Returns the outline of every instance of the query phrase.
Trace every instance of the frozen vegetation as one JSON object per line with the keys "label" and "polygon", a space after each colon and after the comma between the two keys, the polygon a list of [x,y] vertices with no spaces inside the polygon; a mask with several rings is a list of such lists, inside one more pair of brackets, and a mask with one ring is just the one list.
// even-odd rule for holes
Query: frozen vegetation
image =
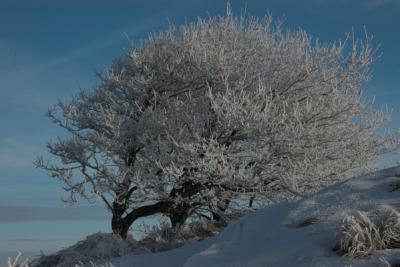
{"label": "frozen vegetation", "polygon": [[[395,184],[400,167],[371,173],[378,165],[378,159],[384,154],[399,151],[400,143],[396,133],[378,131],[390,118],[390,112],[375,109],[373,103],[363,96],[363,87],[372,77],[370,66],[377,57],[368,34],[362,40],[349,33],[344,40],[323,44],[301,29],[287,30],[269,15],[261,19],[244,13],[236,17],[228,4],[226,16],[211,17],[178,27],[171,25],[165,31],[151,35],[140,45],[131,48],[99,76],[99,83],[91,90],[84,90],[68,101],[58,103],[47,112],[51,121],[69,133],[68,137],[49,142],[47,147],[54,160],[39,157],[35,165],[62,182],[67,193],[65,201],[75,203],[83,199],[103,202],[111,214],[112,234],[94,234],[82,241],[53,255],[41,257],[30,265],[39,266],[110,265],[117,266],[296,266],[387,265],[396,260],[399,236],[398,190]],[[169,220],[137,242],[129,236],[129,230],[137,220],[156,214]],[[262,209],[238,219],[229,217],[233,214],[243,214],[261,206],[254,203],[261,203]],[[348,180],[353,175],[369,174]]]}
{"label": "frozen vegetation", "polygon": [[128,50],[105,71],[99,74],[99,83],[91,90],[84,90],[67,101],[58,103],[47,113],[52,122],[66,131],[65,139],[59,138],[49,142],[47,148],[54,158],[39,157],[35,165],[48,172],[50,176],[61,181],[66,192],[64,200],[74,204],[83,199],[103,202],[111,214],[112,231],[126,240],[130,228],[137,220],[156,214],[162,214],[169,219],[172,226],[183,226],[194,219],[207,217],[214,221],[222,221],[233,208],[243,211],[261,198],[274,202],[292,201],[351,177],[374,170],[381,155],[400,149],[396,133],[378,131],[390,118],[390,112],[375,109],[373,104],[362,95],[364,86],[371,78],[371,65],[377,57],[368,34],[361,40],[350,34],[342,41],[323,43],[316,41],[303,29],[287,30],[270,16],[259,18],[247,15],[235,16],[228,5],[226,16],[211,17],[177,27],[171,25],[163,32],[151,34],[145,42]]}
{"label": "frozen vegetation", "polygon": [[[148,266],[161,267],[230,266],[390,266],[400,263],[399,234],[400,220],[398,211],[400,207],[400,191],[396,189],[399,182],[400,167],[394,167],[353,178],[330,187],[295,203],[284,203],[271,206],[246,215],[227,227],[221,233],[198,242],[192,237],[216,234],[220,229],[198,225],[192,229],[187,229],[186,237],[181,233],[173,232],[165,233],[166,229],[154,232],[152,238],[145,241],[123,240],[115,235],[107,234],[97,234],[90,236],[84,241],[57,254],[63,261],[52,266],[74,266],[77,255],[81,255],[80,261],[93,261],[85,266],[110,266],[121,267]],[[178,248],[163,252],[156,252],[183,245]],[[173,243],[181,239],[181,244]],[[171,242],[169,248],[165,242]],[[130,244],[135,251],[131,252]]]}

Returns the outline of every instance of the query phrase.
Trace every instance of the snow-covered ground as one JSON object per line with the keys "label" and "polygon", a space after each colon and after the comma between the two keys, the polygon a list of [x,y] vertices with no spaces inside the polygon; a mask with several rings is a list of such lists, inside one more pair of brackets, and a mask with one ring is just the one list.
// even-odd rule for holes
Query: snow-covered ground
{"label": "snow-covered ground", "polygon": [[[295,203],[281,204],[260,210],[242,218],[225,229],[221,234],[192,245],[187,245],[177,249],[165,252],[153,254],[131,255],[113,259],[112,264],[116,267],[169,267],[238,266],[340,266],[384,266],[379,258],[384,257],[390,262],[400,262],[400,250],[387,250],[376,253],[367,259],[355,260],[339,256],[333,251],[337,241],[337,234],[344,215],[353,214],[358,210],[370,211],[381,205],[391,205],[398,210],[400,209],[400,190],[392,191],[394,182],[399,181],[400,167],[394,167],[351,179],[326,189],[308,198]],[[318,223],[307,223],[317,221]]]}

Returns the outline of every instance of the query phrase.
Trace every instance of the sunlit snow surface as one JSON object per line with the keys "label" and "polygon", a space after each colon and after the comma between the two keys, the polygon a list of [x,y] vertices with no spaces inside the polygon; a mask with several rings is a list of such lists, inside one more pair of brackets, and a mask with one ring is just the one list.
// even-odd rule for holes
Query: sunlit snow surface
{"label": "sunlit snow surface", "polygon": [[[400,250],[388,250],[377,253],[367,259],[361,260],[351,260],[339,256],[332,250],[335,245],[339,225],[344,215],[353,213],[357,210],[369,211],[380,205],[389,204],[400,210],[400,191],[389,192],[393,189],[392,183],[400,179],[396,177],[400,172],[400,167],[395,167],[351,179],[324,190],[317,194],[296,203],[275,205],[246,216],[225,229],[221,234],[193,245],[188,245],[171,251],[154,254],[133,255],[112,259],[112,264],[116,267],[143,267],[174,267],[183,266],[187,267],[222,266],[316,266],[379,266],[380,262],[379,257],[384,256],[387,260],[400,262]],[[310,218],[320,218],[322,222],[302,227],[297,227]]]}

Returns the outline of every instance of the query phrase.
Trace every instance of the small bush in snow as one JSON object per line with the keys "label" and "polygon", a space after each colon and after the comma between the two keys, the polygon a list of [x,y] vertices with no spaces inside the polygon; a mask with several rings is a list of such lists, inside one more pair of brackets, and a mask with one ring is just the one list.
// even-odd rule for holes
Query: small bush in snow
{"label": "small bush in snow", "polygon": [[140,250],[137,246],[137,242],[131,237],[124,241],[120,236],[113,234],[97,233],[87,237],[83,240],[72,246],[62,250],[52,255],[39,257],[40,258],[32,263],[33,266],[44,267],[51,266],[64,267],[79,266],[84,264],[88,264],[92,262],[108,260],[109,259],[126,255],[132,253],[136,250]]}
{"label": "small bush in snow", "polygon": [[343,220],[339,237],[338,247],[341,254],[354,258],[358,258],[365,257],[378,250],[400,248],[400,213],[390,207],[380,207],[379,209],[368,213],[359,211],[356,217],[351,215],[345,217]]}
{"label": "small bush in snow", "polygon": [[379,259],[380,263],[380,266],[378,267],[392,267],[392,266],[388,260],[384,257],[380,257]]}
{"label": "small bush in snow", "polygon": [[384,223],[384,226],[382,232],[382,238],[384,243],[387,248],[400,248],[400,213],[392,209],[392,210],[388,211],[388,215],[387,213]]}
{"label": "small bush in snow", "polygon": [[340,251],[349,256],[355,258],[360,257],[364,257],[371,254],[373,251],[382,249],[384,248],[384,244],[380,236],[379,230],[375,224],[369,218],[367,213],[363,212],[358,212],[358,216],[346,216],[343,221],[342,226],[339,242]]}
{"label": "small bush in snow", "polygon": [[[107,233],[97,233],[89,236],[84,240],[70,247],[48,256],[43,256],[31,263],[33,267],[78,267],[87,264],[92,264],[93,267],[112,267],[109,265],[97,265],[94,263],[107,261],[113,258],[131,254],[137,254],[152,253],[170,250],[186,244],[198,241],[214,235],[220,232],[226,225],[218,225],[214,222],[201,220],[181,228],[173,228],[167,223],[163,223],[159,226],[148,227],[145,231],[145,236],[142,240],[136,241],[130,236],[125,240],[116,234]],[[7,267],[16,267],[19,265],[11,265]],[[21,265],[21,267],[28,267],[28,265]]]}
{"label": "small bush in snow", "polygon": [[18,252],[17,256],[13,259],[9,257],[8,256],[7,267],[30,267],[28,258],[27,260],[26,258],[23,262],[19,263],[19,261],[22,255],[22,253],[18,251]]}
{"label": "small bush in snow", "polygon": [[204,220],[200,220],[195,223],[190,224],[180,228],[179,227],[171,228],[169,224],[163,223],[159,226],[154,226],[145,230],[146,234],[145,238],[139,241],[142,246],[148,249],[152,252],[164,251],[176,248],[188,243],[199,241],[216,234],[220,232],[223,228],[223,226],[219,226],[214,223],[209,222]]}

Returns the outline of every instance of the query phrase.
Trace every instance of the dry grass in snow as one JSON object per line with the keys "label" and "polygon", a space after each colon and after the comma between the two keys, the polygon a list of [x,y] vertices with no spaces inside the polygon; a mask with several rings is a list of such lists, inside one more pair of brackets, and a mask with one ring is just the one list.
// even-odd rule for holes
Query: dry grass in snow
{"label": "dry grass in snow", "polygon": [[338,243],[339,252],[344,255],[354,258],[360,258],[368,256],[375,251],[387,249],[393,249],[400,248],[400,213],[391,207],[387,206],[383,206],[369,213],[359,211],[356,216],[350,215],[347,216],[343,219]]}
{"label": "dry grass in snow", "polygon": [[162,224],[159,226],[148,227],[145,231],[145,237],[138,241],[133,239],[132,236],[128,236],[127,240],[123,240],[117,235],[109,233],[97,233],[86,237],[86,239],[74,245],[49,256],[43,256],[26,265],[9,265],[8,267],[79,267],[89,263],[94,267],[112,267],[112,265],[96,265],[95,262],[103,262],[113,258],[131,254],[139,254],[152,253],[170,250],[181,246],[199,241],[219,233],[226,225],[220,225],[203,220],[179,228],[173,228],[168,224]]}

